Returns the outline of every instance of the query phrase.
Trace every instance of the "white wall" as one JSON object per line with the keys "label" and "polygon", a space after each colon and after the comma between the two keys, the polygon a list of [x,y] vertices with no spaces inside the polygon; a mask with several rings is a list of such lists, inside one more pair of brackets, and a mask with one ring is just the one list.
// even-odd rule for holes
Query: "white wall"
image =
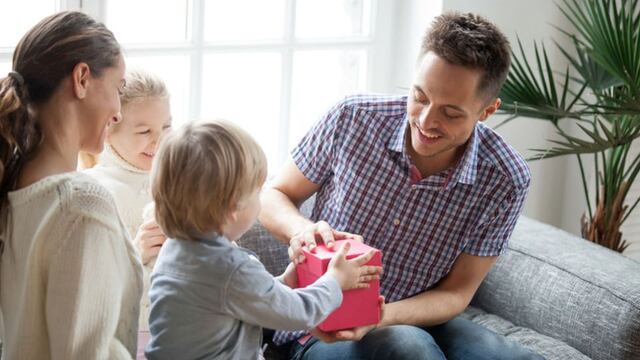
{"label": "white wall", "polygon": [[[547,45],[551,61],[560,70],[565,68],[566,62],[561,54],[552,43],[551,36],[567,48],[570,44],[551,24],[570,28],[552,0],[524,1],[494,0],[446,0],[440,1],[398,0],[395,4],[395,40],[392,52],[395,56],[393,68],[386,91],[391,92],[403,92],[410,84],[421,36],[433,17],[443,11],[454,10],[464,12],[473,12],[484,16],[495,23],[507,36],[513,45],[517,44],[516,35],[519,36],[529,54],[533,54],[532,41],[544,40]],[[532,174],[532,186],[524,211],[525,215],[579,234],[579,220],[585,205],[582,187],[575,158],[565,157],[561,158],[530,162]],[[551,125],[539,120],[519,118],[497,130],[507,141],[525,156],[532,156],[531,148],[544,148],[548,146],[546,139],[553,137],[554,131]],[[487,122],[493,126],[501,122],[504,116],[495,116]]]}

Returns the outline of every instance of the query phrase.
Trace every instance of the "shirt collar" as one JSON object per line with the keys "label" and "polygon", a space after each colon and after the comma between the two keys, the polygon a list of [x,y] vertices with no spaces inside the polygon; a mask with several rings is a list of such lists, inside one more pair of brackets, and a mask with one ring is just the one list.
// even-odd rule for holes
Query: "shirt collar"
{"label": "shirt collar", "polygon": [[470,138],[467,143],[465,151],[462,157],[459,161],[452,175],[448,185],[458,183],[468,184],[471,185],[475,183],[477,172],[477,162],[479,141],[478,138],[478,129],[479,123],[475,126]]}
{"label": "shirt collar", "polygon": [[[475,183],[477,172],[477,161],[479,141],[478,136],[478,127],[482,125],[477,123],[467,144],[464,154],[454,169],[449,181],[446,183],[446,189],[458,182],[471,185]],[[406,150],[406,133],[408,125],[408,120],[406,115],[397,126],[387,144],[387,148],[392,151],[403,154],[408,157]]]}
{"label": "shirt collar", "polygon": [[408,124],[408,118],[406,114],[398,124],[394,130],[390,139],[387,144],[387,148],[392,151],[400,153],[405,153],[406,132]]}
{"label": "shirt collar", "polygon": [[135,166],[127,161],[109,144],[105,142],[104,150],[100,155],[98,159],[98,164],[106,166],[116,166],[123,169],[133,173],[144,174],[150,173]]}

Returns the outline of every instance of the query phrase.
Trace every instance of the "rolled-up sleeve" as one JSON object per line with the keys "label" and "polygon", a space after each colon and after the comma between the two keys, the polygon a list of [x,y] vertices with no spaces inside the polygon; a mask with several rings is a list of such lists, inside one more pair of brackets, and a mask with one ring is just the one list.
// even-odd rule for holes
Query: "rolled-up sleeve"
{"label": "rolled-up sleeve", "polygon": [[316,184],[321,184],[332,175],[333,171],[332,167],[336,158],[337,150],[339,147],[341,130],[340,127],[344,117],[348,115],[346,111],[345,105],[341,102],[331,109],[318,121],[313,126],[292,151],[291,155],[295,164],[305,177]]}
{"label": "rolled-up sleeve", "polygon": [[464,249],[465,253],[478,256],[498,256],[506,251],[508,243],[518,219],[522,211],[529,187],[527,186],[515,188],[509,192],[505,198],[487,215],[485,221],[482,222],[472,234],[471,238]]}

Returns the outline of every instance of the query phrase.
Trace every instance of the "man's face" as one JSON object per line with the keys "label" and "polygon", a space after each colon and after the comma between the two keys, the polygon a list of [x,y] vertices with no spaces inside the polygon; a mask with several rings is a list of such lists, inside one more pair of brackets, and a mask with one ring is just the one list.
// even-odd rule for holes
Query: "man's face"
{"label": "man's face", "polygon": [[477,89],[482,75],[481,71],[451,64],[429,51],[419,62],[408,99],[407,109],[410,128],[410,144],[407,148],[414,161],[418,166],[425,165],[429,168],[434,168],[442,170],[454,165],[462,154],[478,120],[483,121],[491,114],[496,111],[500,103],[500,99],[494,99],[487,107],[485,98],[478,94]]}

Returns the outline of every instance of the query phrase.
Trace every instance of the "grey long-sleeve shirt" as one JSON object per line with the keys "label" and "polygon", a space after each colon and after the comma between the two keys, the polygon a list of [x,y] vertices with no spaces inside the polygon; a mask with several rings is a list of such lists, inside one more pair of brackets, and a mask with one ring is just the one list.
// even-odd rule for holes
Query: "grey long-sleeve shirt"
{"label": "grey long-sleeve shirt", "polygon": [[197,241],[189,241],[169,239],[163,245],[152,275],[150,293],[151,307],[149,323],[152,338],[145,350],[147,359],[255,359],[259,357],[262,338],[262,327],[286,330],[303,330],[315,327],[342,303],[342,293],[338,283],[331,275],[325,275],[312,285],[303,289],[291,289],[269,274],[264,267],[249,250],[237,247],[224,237],[214,237]]}

